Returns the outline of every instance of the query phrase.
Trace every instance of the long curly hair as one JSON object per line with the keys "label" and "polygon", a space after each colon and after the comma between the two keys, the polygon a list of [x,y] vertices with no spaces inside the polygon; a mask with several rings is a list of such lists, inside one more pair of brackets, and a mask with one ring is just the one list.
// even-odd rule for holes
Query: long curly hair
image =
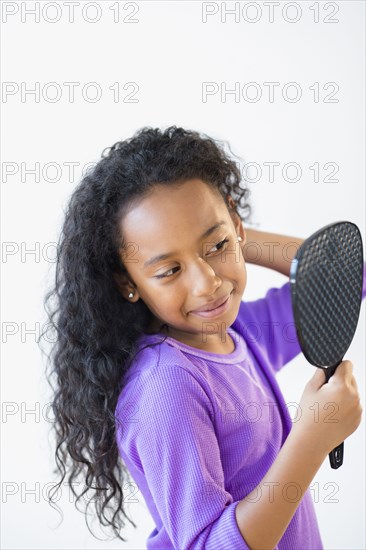
{"label": "long curly hair", "polygon": [[[44,307],[47,314],[47,342],[52,344],[47,351],[46,378],[52,389],[53,428],[55,435],[55,473],[60,475],[62,479],[48,491],[48,502],[55,508],[54,499],[65,478],[76,498],[75,505],[79,511],[78,503],[81,498],[86,502],[85,521],[90,532],[87,516],[88,507],[93,502],[100,524],[112,529],[115,536],[125,542],[119,531],[125,526],[124,517],[136,528],[123,507],[123,483],[132,479],[118,452],[116,437],[115,409],[119,395],[123,388],[123,379],[137,350],[136,341],[145,333],[154,316],[142,300],[132,303],[122,297],[112,273],[127,273],[118,251],[126,244],[118,229],[124,213],[136,198],[143,198],[157,184],[169,185],[196,177],[207,183],[221,195],[231,213],[236,212],[244,222],[251,217],[251,207],[247,200],[250,191],[245,185],[240,186],[242,178],[239,165],[225,150],[225,142],[216,141],[204,134],[174,126],[163,130],[144,126],[131,137],[103,150],[99,162],[86,173],[73,192],[67,206],[58,242],[54,283],[44,296]],[[84,484],[82,490],[77,491],[77,485],[72,482],[81,476]],[[231,209],[226,195],[233,197],[235,207]],[[46,337],[44,331],[39,339]]]}

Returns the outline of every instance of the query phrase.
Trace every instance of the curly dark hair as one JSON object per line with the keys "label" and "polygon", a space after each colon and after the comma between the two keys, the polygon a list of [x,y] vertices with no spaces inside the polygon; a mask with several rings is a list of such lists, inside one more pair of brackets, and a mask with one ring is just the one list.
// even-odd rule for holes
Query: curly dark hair
{"label": "curly dark hair", "polygon": [[[56,468],[52,471],[62,478],[48,493],[48,502],[54,507],[53,498],[66,478],[76,499],[75,505],[78,510],[78,502],[89,490],[93,492],[84,512],[87,526],[92,535],[87,519],[88,506],[93,502],[100,524],[112,528],[114,535],[125,542],[119,531],[125,526],[123,516],[136,528],[123,507],[123,474],[130,481],[130,475],[118,452],[116,437],[115,409],[119,395],[123,388],[123,378],[137,350],[136,341],[143,335],[153,318],[152,313],[141,299],[134,304],[122,297],[112,273],[127,273],[118,252],[124,245],[123,237],[119,232],[119,224],[132,202],[147,195],[156,184],[172,185],[189,179],[198,178],[207,183],[222,196],[231,214],[235,211],[244,222],[250,218],[251,207],[247,200],[250,190],[245,186],[241,187],[241,174],[239,166],[225,151],[225,142],[218,142],[204,134],[174,126],[163,130],[144,126],[131,137],[103,150],[99,162],[86,173],[73,192],[67,206],[57,247],[55,281],[44,296],[44,307],[47,314],[47,342],[53,342],[47,353],[46,378],[52,389],[53,428],[56,437],[55,454]],[[74,482],[81,474],[84,485],[83,491],[77,491]],[[232,209],[226,196],[231,195],[235,205]]]}

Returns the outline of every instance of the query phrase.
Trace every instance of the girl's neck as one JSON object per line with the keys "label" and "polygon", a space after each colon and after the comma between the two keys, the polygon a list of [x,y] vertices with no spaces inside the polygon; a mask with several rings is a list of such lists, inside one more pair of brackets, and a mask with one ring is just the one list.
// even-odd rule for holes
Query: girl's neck
{"label": "girl's neck", "polygon": [[231,354],[235,349],[235,344],[230,334],[226,333],[224,341],[220,340],[202,345],[202,342],[194,338],[190,339],[188,338],[183,340],[182,338],[172,333],[167,325],[155,318],[146,329],[146,334],[160,334],[165,335],[192,347],[217,354]]}

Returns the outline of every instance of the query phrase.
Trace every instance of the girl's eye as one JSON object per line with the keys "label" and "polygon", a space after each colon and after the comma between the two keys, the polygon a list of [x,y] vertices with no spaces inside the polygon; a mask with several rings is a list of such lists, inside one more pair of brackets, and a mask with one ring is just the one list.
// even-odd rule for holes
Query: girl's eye
{"label": "girl's eye", "polygon": [[227,239],[225,239],[214,246],[219,247],[219,245],[221,245],[219,249],[220,250],[223,246],[225,243],[229,242],[229,239],[225,238]]}
{"label": "girl's eye", "polygon": [[[156,275],[156,278],[161,279],[159,278],[164,278],[169,277],[172,275],[167,275],[175,269],[180,269],[177,267],[175,267],[160,275]],[[220,250],[221,250],[224,245],[228,242],[230,241],[227,238],[222,241],[218,243],[215,245],[214,246]]]}
{"label": "girl's eye", "polygon": [[171,275],[166,275],[175,269],[180,269],[176,267],[177,268],[173,268],[164,273],[160,275],[156,275],[156,279],[157,278],[159,279],[168,277]]}

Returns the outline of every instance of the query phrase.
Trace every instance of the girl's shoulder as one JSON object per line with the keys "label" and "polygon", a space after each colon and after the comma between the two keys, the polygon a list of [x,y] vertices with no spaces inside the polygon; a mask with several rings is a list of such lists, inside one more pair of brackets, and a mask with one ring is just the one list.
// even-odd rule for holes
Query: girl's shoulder
{"label": "girl's shoulder", "polygon": [[[120,422],[129,418],[133,411],[144,417],[152,415],[157,403],[164,403],[166,412],[173,418],[173,412],[183,407],[186,411],[196,403],[201,403],[210,418],[214,416],[212,400],[212,392],[207,381],[200,370],[176,349],[161,341],[150,339],[141,339],[141,351],[138,352],[125,377],[123,387],[118,398],[114,416]],[[154,343],[157,345],[146,345]]]}
{"label": "girl's shoulder", "polygon": [[137,350],[123,379],[123,388],[121,394],[124,398],[129,393],[139,391],[152,386],[174,385],[179,377],[186,376],[189,378],[194,378],[196,383],[204,386],[205,382],[204,377],[199,367],[204,365],[197,360],[193,362],[188,358],[177,348],[166,341],[166,337],[159,334],[144,334],[139,340],[136,346]]}

